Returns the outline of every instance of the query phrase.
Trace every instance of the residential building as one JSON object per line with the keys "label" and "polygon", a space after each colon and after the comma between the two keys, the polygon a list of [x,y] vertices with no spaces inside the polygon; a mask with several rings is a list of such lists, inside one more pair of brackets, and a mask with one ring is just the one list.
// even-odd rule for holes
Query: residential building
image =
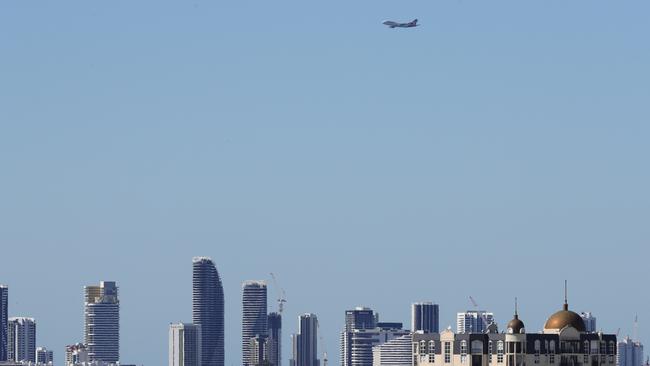
{"label": "residential building", "polygon": [[319,366],[318,353],[318,320],[316,315],[311,313],[305,313],[307,314],[300,315],[298,321],[298,333],[293,335],[292,336],[292,346],[293,352],[290,366]]}
{"label": "residential building", "polygon": [[390,323],[378,321],[378,315],[368,308],[360,307],[346,311],[346,322],[344,331],[341,334],[341,366],[373,366],[373,347],[383,344],[395,338],[410,334],[410,331],[402,329],[402,323]]}
{"label": "residential building", "polygon": [[177,324],[170,324],[169,333],[169,366],[202,366],[202,326],[197,324],[179,323]]}
{"label": "residential building", "polygon": [[[382,344],[373,347],[373,366],[410,366],[412,359],[412,334],[406,334],[392,339]],[[423,333],[425,332],[421,331],[419,332]]]}
{"label": "residential building", "polygon": [[192,310],[193,324],[200,325],[202,334],[201,341],[201,366],[224,366],[225,359],[224,346],[225,337],[224,328],[224,293],[221,279],[214,263],[209,257],[195,257],[193,260],[193,279]]}
{"label": "residential building", "polygon": [[13,317],[8,319],[8,328],[7,326],[8,341],[7,345],[8,351],[8,361],[25,362],[36,362],[36,324],[34,318],[20,317]]}
{"label": "residential building", "polygon": [[8,339],[7,331],[8,325],[8,286],[0,284],[0,362],[7,361],[8,357],[8,349],[7,351]]}
{"label": "residential building", "polygon": [[274,366],[281,366],[282,355],[281,350],[282,321],[281,314],[276,312],[273,312],[268,315],[267,321],[268,335],[268,362]]}
{"label": "residential building", "polygon": [[54,360],[53,355],[53,351],[48,349],[44,347],[37,347],[36,350],[36,363],[45,365],[53,363]]}
{"label": "residential building", "polygon": [[411,329],[413,332],[434,333],[439,333],[439,305],[431,302],[420,302],[418,303],[413,303],[411,310]]}
{"label": "residential building", "polygon": [[112,363],[119,362],[119,307],[118,288],[115,282],[111,281],[101,281],[99,285],[95,285],[85,286],[85,314],[84,343],[88,353],[89,361],[102,361]]}
{"label": "residential building", "polygon": [[245,281],[242,286],[242,306],[243,310],[242,321],[242,362],[244,366],[252,366],[250,352],[250,342],[251,338],[258,336],[266,337],[268,333],[267,324],[267,284],[263,281]]}
{"label": "residential building", "polygon": [[87,347],[82,343],[78,343],[66,346],[65,359],[65,365],[68,366],[75,366],[75,365],[88,363],[90,362],[88,354]]}
{"label": "residential building", "polygon": [[631,339],[630,337],[626,337],[618,343],[617,366],[642,366],[644,361],[644,355],[643,346],[640,341]]}
{"label": "residential building", "polygon": [[585,324],[585,328],[587,332],[595,332],[597,331],[596,322],[596,317],[591,314],[593,313],[589,312],[581,312],[580,315],[583,320]]}
{"label": "residential building", "polygon": [[583,366],[614,366],[616,354],[616,334],[593,333],[587,332],[584,322],[579,314],[569,310],[566,300],[562,309],[549,317],[541,333],[528,333],[516,310],[514,317],[507,325],[505,333],[496,333],[496,327],[491,326],[487,332],[475,333],[453,333],[450,328],[439,333],[423,334],[414,333],[412,343],[412,366]]}
{"label": "residential building", "polygon": [[481,333],[486,332],[487,328],[490,324],[494,323],[494,317],[493,313],[482,310],[469,310],[465,312],[461,312],[457,313],[457,325],[456,332],[460,334],[461,333]]}
{"label": "residential building", "polygon": [[269,357],[269,340],[267,336],[257,335],[249,339],[249,365],[254,366],[261,366],[270,364]]}

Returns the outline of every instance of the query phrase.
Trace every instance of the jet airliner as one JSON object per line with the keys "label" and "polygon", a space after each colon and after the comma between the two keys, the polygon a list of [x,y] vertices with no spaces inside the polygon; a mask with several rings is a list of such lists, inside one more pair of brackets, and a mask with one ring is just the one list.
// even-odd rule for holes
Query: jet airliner
{"label": "jet airliner", "polygon": [[418,23],[418,19],[414,19],[413,21],[406,23],[400,23],[393,21],[384,21],[383,24],[391,28],[397,28],[395,27],[404,28],[409,28],[418,26],[417,21]]}

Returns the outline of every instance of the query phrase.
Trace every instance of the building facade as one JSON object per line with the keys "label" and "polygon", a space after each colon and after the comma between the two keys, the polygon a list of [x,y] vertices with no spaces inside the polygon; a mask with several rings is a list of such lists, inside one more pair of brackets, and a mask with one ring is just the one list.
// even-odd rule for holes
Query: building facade
{"label": "building facade", "polygon": [[7,361],[8,352],[7,348],[8,342],[7,330],[8,326],[8,287],[4,285],[0,284],[0,362]]}
{"label": "building facade", "polygon": [[7,329],[8,339],[7,347],[9,361],[24,362],[36,362],[36,324],[34,318],[18,317],[13,317],[8,319],[8,325]]}
{"label": "building facade", "polygon": [[626,337],[618,343],[618,349],[617,366],[642,366],[644,361],[644,356],[643,345],[638,341],[633,340],[629,337]]}
{"label": "building facade", "polygon": [[202,366],[202,332],[201,325],[195,324],[180,323],[178,324],[170,324],[169,333],[169,366]]}
{"label": "building facade", "polygon": [[461,312],[457,313],[457,322],[456,333],[481,333],[485,332],[490,324],[494,323],[494,317],[493,313],[482,310],[469,310],[465,312]]}
{"label": "building facade", "polygon": [[261,366],[270,364],[269,357],[269,340],[267,336],[257,335],[249,339],[249,349],[248,353],[249,357],[249,365],[254,366]]}
{"label": "building facade", "polygon": [[85,286],[85,316],[84,341],[88,354],[89,361],[102,361],[112,363],[119,362],[119,309],[118,288],[115,282],[111,281],[101,281],[99,285]]}
{"label": "building facade", "polygon": [[242,306],[243,310],[242,319],[242,362],[244,366],[252,365],[250,355],[250,339],[257,336],[266,337],[268,333],[267,324],[267,284],[263,281],[245,281],[242,286]]}
{"label": "building facade", "polygon": [[45,365],[53,363],[54,358],[53,357],[53,351],[48,349],[44,347],[37,347],[36,350],[36,363]]}
{"label": "building facade", "polygon": [[88,363],[89,359],[87,350],[86,346],[82,343],[76,343],[78,344],[70,345],[66,346],[65,359],[65,366],[72,366],[80,364]]}
{"label": "building facade", "polygon": [[508,325],[505,333],[488,332],[484,333],[454,333],[449,329],[437,334],[414,334],[412,344],[412,366],[419,366],[614,366],[616,357],[616,335],[587,332],[584,322],[578,314],[569,310],[565,301],[563,309],[548,317],[542,333],[527,333],[523,322],[519,318],[517,312]]}
{"label": "building facade", "polygon": [[591,314],[593,313],[589,312],[581,312],[580,315],[583,320],[585,324],[585,328],[587,332],[596,332],[597,330],[596,321],[596,317]]}
{"label": "building facade", "polygon": [[298,333],[293,335],[292,336],[292,358],[289,366],[319,366],[318,353],[318,320],[316,315],[311,313],[305,313],[307,314],[300,315],[298,321]]}
{"label": "building facade", "polygon": [[439,333],[439,305],[431,302],[420,302],[418,303],[413,303],[411,310],[411,329],[413,332],[434,333]]}
{"label": "building facade", "polygon": [[224,320],[224,293],[221,279],[214,263],[209,257],[195,257],[193,260],[193,284],[192,311],[193,323],[201,326],[202,337],[201,338],[201,366],[224,366],[225,358],[224,348],[225,343]]}
{"label": "building facade", "polygon": [[377,313],[368,308],[362,307],[358,307],[353,310],[346,311],[345,316],[346,323],[344,331],[341,334],[341,366],[373,366],[373,347],[383,344],[395,338],[410,334],[410,331],[402,329],[402,323],[395,323],[379,322]]}
{"label": "building facade", "polygon": [[268,335],[268,362],[274,366],[281,366],[282,352],[281,353],[282,319],[280,313],[273,312],[268,315],[267,321]]}
{"label": "building facade", "polygon": [[373,347],[373,366],[410,366],[412,358],[412,344],[413,334],[407,334],[388,341],[383,344]]}

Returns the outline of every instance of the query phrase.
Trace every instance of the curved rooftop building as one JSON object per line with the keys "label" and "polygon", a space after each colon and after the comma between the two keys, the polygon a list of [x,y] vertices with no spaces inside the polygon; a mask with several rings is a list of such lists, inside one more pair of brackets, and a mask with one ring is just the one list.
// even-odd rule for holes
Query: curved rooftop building
{"label": "curved rooftop building", "polygon": [[207,257],[195,257],[193,260],[193,295],[192,310],[193,324],[200,325],[201,329],[201,366],[224,366],[224,295],[222,283],[213,261]]}

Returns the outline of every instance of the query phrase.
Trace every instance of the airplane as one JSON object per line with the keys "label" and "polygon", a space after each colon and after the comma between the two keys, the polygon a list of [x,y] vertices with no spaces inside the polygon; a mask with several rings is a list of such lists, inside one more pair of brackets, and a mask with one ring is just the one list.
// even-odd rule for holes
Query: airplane
{"label": "airplane", "polygon": [[384,21],[383,24],[386,25],[391,28],[397,28],[395,27],[404,28],[409,28],[418,26],[417,21],[418,23],[418,19],[414,19],[413,21],[406,23],[400,23],[392,21]]}

